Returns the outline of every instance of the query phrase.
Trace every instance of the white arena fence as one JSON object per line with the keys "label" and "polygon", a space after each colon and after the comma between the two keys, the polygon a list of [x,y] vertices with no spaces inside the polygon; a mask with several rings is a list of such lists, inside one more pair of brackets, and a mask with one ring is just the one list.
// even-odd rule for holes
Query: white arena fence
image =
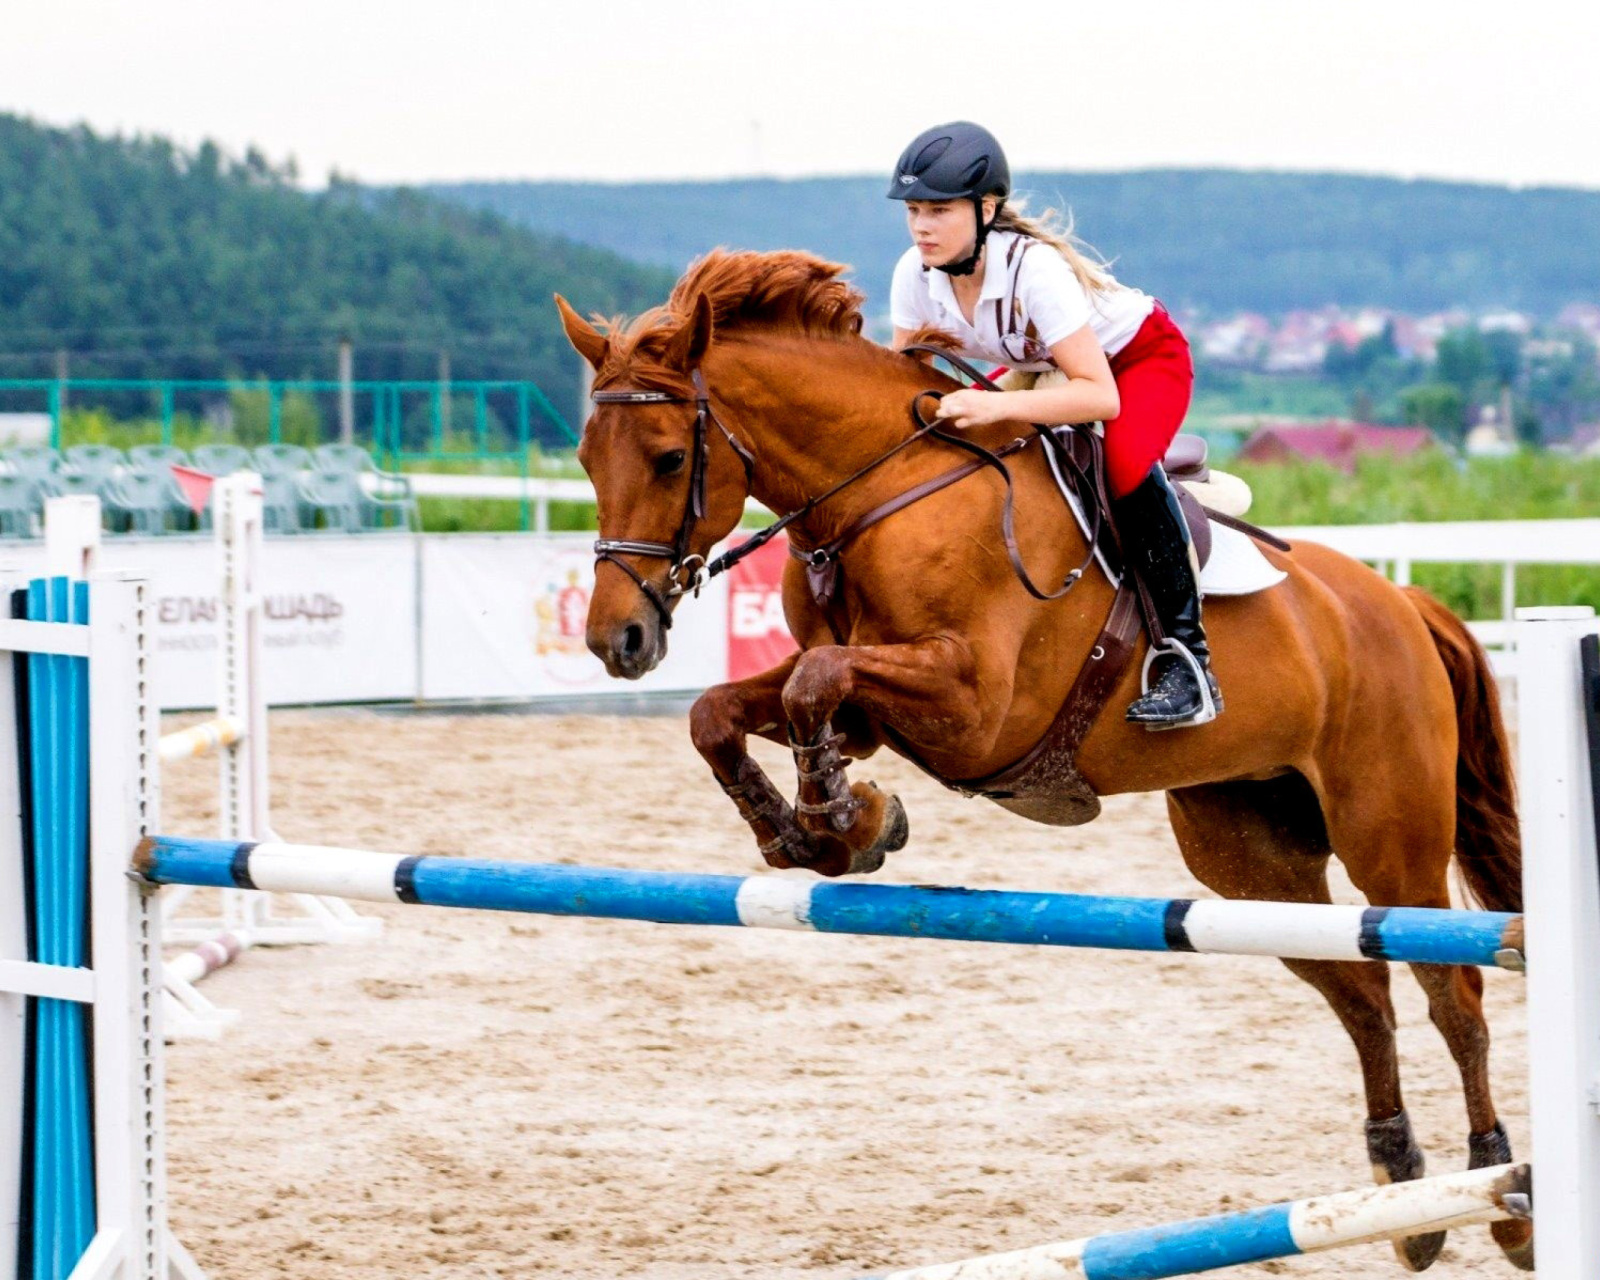
{"label": "white arena fence", "polygon": [[[932,895],[954,909],[941,936],[989,943],[1023,940],[992,935],[994,910],[962,911],[962,891],[842,884],[796,890],[794,877],[708,877],[397,855],[164,835],[160,826],[157,710],[150,693],[152,614],[149,584],[131,575],[100,574],[86,583],[59,578],[29,583],[24,613],[0,619],[0,750],[0,879],[0,1257],[23,1257],[36,1280],[202,1280],[203,1273],[167,1227],[160,942],[163,915],[156,886],[259,884],[286,892],[335,892],[406,903],[790,929],[795,947],[816,930],[903,935],[921,928]],[[1519,736],[1527,908],[1522,930],[1479,913],[1437,912],[1437,929],[1493,933],[1476,961],[1506,964],[1509,938],[1528,962],[1530,1101],[1537,1198],[1526,1166],[1508,1165],[938,1265],[911,1259],[900,1280],[1161,1277],[1532,1213],[1540,1273],[1548,1280],[1591,1280],[1600,1270],[1600,1001],[1600,862],[1595,835],[1600,783],[1600,628],[1589,609],[1525,611],[1517,625],[1526,731]],[[1396,923],[1393,954],[1433,963],[1437,932],[1407,919]],[[1066,919],[1101,910],[1092,900],[1056,902]],[[1246,917],[1239,947],[1251,949],[1258,932]],[[1117,916],[1149,910],[1125,901],[1109,904]]]}
{"label": "white arena fence", "polygon": [[[584,620],[593,583],[592,534],[319,536],[268,539],[261,552],[262,676],[273,705],[470,700],[633,699],[643,694],[688,695],[742,673],[787,643],[777,591],[783,547],[774,546],[708,586],[679,609],[666,662],[640,682],[611,681],[583,644]],[[1407,581],[1416,564],[1495,564],[1502,574],[1503,617],[1470,623],[1504,676],[1516,673],[1510,626],[1519,566],[1600,564],[1600,519],[1282,528],[1287,538],[1322,541]],[[142,572],[152,583],[157,697],[163,710],[215,708],[223,604],[210,538],[112,539],[99,552],[102,566]],[[0,572],[24,577],[47,571],[45,551],[37,544],[0,544]]]}

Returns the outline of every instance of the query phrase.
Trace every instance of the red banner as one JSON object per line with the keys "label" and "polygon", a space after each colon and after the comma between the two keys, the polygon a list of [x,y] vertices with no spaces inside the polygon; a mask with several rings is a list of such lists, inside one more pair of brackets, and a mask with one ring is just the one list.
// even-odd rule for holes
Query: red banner
{"label": "red banner", "polygon": [[744,679],[770,669],[797,647],[788,631],[782,610],[781,585],[784,568],[789,559],[786,539],[782,535],[735,565],[729,572],[728,637],[728,678],[732,681]]}

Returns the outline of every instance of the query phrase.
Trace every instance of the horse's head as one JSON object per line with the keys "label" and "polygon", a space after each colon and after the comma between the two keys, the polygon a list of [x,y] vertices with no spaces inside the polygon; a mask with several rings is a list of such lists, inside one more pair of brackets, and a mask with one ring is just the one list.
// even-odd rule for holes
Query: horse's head
{"label": "horse's head", "polygon": [[701,293],[686,318],[668,313],[634,333],[603,332],[583,319],[560,297],[555,298],[569,342],[595,370],[594,410],[584,429],[577,455],[596,490],[598,527],[596,583],[588,615],[586,642],[612,676],[637,679],[655,668],[665,656],[673,609],[714,545],[738,525],[749,489],[749,458],[713,415],[700,368],[713,337],[711,302]]}

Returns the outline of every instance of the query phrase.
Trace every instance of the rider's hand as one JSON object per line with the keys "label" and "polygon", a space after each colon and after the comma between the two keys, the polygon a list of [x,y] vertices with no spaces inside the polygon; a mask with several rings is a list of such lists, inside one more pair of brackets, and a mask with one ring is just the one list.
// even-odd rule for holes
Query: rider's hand
{"label": "rider's hand", "polygon": [[944,395],[939,404],[939,417],[958,428],[973,428],[1008,420],[1016,415],[1007,408],[1008,394],[973,389],[964,389]]}

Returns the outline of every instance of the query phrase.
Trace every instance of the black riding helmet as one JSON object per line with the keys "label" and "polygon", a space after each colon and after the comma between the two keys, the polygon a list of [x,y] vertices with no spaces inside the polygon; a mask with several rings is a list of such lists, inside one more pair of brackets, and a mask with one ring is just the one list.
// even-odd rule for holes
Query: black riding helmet
{"label": "black riding helmet", "polygon": [[887,195],[896,200],[970,200],[974,206],[977,231],[971,255],[938,268],[950,275],[968,275],[974,270],[993,219],[985,223],[982,211],[983,196],[996,194],[1002,204],[1010,191],[1009,165],[999,141],[986,129],[972,122],[958,121],[932,127],[919,134],[900,155]]}

